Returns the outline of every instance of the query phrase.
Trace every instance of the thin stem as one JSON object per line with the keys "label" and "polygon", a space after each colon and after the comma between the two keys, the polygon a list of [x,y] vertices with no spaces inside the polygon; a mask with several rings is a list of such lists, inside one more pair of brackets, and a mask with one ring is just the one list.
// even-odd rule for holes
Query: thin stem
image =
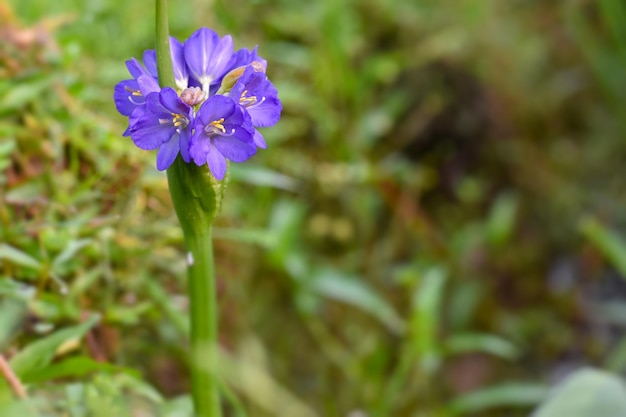
{"label": "thin stem", "polygon": [[175,87],[175,80],[172,63],[170,50],[167,0],[156,0],[156,53],[157,67],[159,82],[161,87]]}
{"label": "thin stem", "polygon": [[[196,417],[220,417],[221,413],[217,379],[215,375],[217,348],[217,315],[213,253],[211,237],[211,224],[219,209],[223,187],[210,174],[206,168],[187,163],[179,156],[167,171],[168,182],[173,204],[183,232],[187,254],[191,333],[191,360],[192,394]],[[167,0],[156,0],[157,67],[160,85],[174,87],[175,83],[170,51],[167,8]]]}
{"label": "thin stem", "polygon": [[216,303],[213,253],[211,235],[211,226],[221,199],[221,195],[215,181],[206,168],[186,163],[179,157],[167,171],[170,192],[175,210],[183,232],[187,254],[189,300],[190,298],[192,395],[197,417],[221,417],[218,382],[214,373],[218,349],[217,336],[217,308]]}
{"label": "thin stem", "polygon": [[209,228],[206,233],[186,234],[185,239],[187,250],[188,275],[189,279],[188,286],[190,305],[192,364],[192,391],[197,417],[216,417],[221,415],[220,404],[218,393],[218,382],[214,374],[217,350],[217,312],[212,242]]}
{"label": "thin stem", "polygon": [[27,397],[26,391],[24,387],[17,376],[13,371],[8,362],[3,355],[0,354],[0,373],[5,379],[8,383],[18,398],[23,399]]}

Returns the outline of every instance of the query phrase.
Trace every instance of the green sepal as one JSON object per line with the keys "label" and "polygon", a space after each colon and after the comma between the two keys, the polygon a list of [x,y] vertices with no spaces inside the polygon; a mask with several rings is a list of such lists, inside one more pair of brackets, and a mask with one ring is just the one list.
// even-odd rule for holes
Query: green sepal
{"label": "green sepal", "polygon": [[209,233],[214,219],[220,213],[222,201],[229,177],[228,172],[222,181],[218,181],[211,173],[207,165],[199,166],[193,163],[185,163],[179,155],[174,162],[167,170],[168,181],[174,207],[181,226],[185,235],[197,235]]}

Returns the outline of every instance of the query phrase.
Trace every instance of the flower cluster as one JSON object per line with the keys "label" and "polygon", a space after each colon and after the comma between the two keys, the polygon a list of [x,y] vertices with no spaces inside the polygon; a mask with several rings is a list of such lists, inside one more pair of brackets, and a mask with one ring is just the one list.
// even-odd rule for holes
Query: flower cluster
{"label": "flower cluster", "polygon": [[183,44],[174,38],[170,38],[170,48],[176,84],[176,88],[159,88],[156,64],[156,54],[154,50],[146,50],[143,55],[143,66],[134,58],[125,62],[132,78],[118,83],[115,88],[114,99],[118,111],[129,118],[129,124],[123,136],[129,136],[138,147],[145,150],[157,150],[157,169],[166,170],[180,154],[183,160],[188,163],[192,161],[199,166],[207,164],[214,177],[220,180],[224,178],[227,168],[227,161],[242,162],[254,155],[258,148],[266,148],[266,143],[257,128],[271,126],[278,122],[282,108],[277,92],[265,73],[267,62],[257,54],[257,49],[249,50],[244,48],[234,52],[232,38],[228,35],[221,38],[211,29],[201,28],[194,33]]}

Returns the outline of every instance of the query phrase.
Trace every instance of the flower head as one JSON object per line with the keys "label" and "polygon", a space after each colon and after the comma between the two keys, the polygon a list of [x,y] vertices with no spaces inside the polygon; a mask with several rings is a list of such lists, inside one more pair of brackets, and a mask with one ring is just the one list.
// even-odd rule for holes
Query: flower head
{"label": "flower head", "polygon": [[257,48],[251,50],[244,48],[234,52],[232,38],[228,35],[220,38],[212,29],[200,28],[182,43],[170,37],[170,48],[175,79],[176,88],[159,88],[155,50],[146,50],[143,55],[143,65],[133,58],[126,63],[132,79],[123,80],[115,86],[114,99],[117,110],[130,121],[123,136],[129,136],[140,149],[157,150],[157,168],[164,171],[174,162],[179,154],[184,162],[199,165],[207,164],[214,177],[219,180],[224,179],[227,168],[227,161],[242,162],[253,156],[259,148],[267,148],[265,141],[257,128],[275,125],[279,119],[282,107],[275,88],[266,76],[267,61],[258,55]]}

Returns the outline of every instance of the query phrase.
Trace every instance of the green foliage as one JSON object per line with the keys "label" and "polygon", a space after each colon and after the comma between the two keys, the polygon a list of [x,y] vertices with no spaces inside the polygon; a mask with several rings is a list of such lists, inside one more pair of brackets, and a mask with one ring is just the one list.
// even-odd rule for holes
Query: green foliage
{"label": "green foliage", "polygon": [[[547,383],[564,370],[597,363],[617,373],[626,370],[624,327],[626,200],[621,174],[626,101],[623,0],[550,2],[478,0],[400,2],[389,0],[341,1],[232,0],[213,2],[175,2],[171,8],[171,34],[183,39],[201,25],[232,33],[237,47],[259,45],[285,108],[280,124],[264,133],[270,147],[245,164],[231,164],[231,181],[214,228],[221,320],[221,373],[227,416],[265,416],[526,416],[547,394]],[[29,400],[20,402],[0,377],[0,416],[191,416],[184,247],[163,174],[154,170],[154,154],[137,150],[121,133],[125,127],[111,100],[113,85],[127,75],[122,61],[154,47],[152,14],[144,2],[24,0],[0,7],[0,279],[0,350],[26,385]],[[542,417],[569,398],[595,400],[586,394],[619,392],[617,380],[597,371],[580,371],[560,387],[535,414]]]}
{"label": "green foliage", "polygon": [[626,412],[626,390],[623,381],[614,375],[598,370],[589,368],[580,370],[571,375],[556,388],[548,400],[537,409],[532,417],[556,417],[560,416],[583,417],[591,416],[602,417],[614,417],[623,416]]}
{"label": "green foliage", "polygon": [[98,318],[96,315],[80,325],[58,331],[44,338],[34,342],[14,356],[11,360],[10,365],[19,378],[25,382],[29,382],[30,379],[36,379],[40,378],[39,372],[46,369],[53,359],[56,352],[65,344],[72,344],[75,340],[84,336],[90,328],[96,324]]}

